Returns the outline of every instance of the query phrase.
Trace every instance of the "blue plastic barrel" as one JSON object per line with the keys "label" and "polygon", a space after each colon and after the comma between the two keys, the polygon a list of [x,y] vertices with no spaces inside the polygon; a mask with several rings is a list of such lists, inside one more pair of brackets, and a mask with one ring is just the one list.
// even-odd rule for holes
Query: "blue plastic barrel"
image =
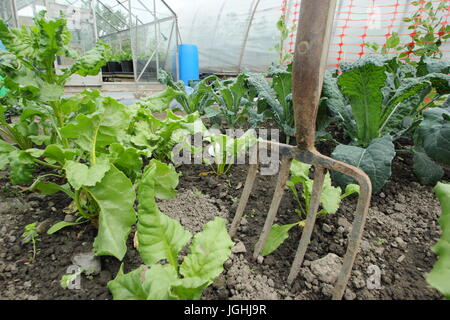
{"label": "blue plastic barrel", "polygon": [[198,49],[196,45],[186,44],[181,44],[178,49],[179,53],[179,71],[180,79],[184,81],[185,85],[189,85],[189,81],[199,81],[199,62]]}

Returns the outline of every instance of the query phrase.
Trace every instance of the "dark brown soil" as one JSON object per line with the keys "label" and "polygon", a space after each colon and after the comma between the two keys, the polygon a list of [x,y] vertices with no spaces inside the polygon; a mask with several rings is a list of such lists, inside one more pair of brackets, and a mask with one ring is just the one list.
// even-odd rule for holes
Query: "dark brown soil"
{"label": "dark brown soil", "polygon": [[[373,196],[362,245],[356,261],[346,295],[346,299],[441,299],[440,294],[428,286],[423,276],[432,269],[435,258],[430,249],[440,235],[437,220],[441,210],[430,186],[420,186],[411,170],[410,159],[397,157],[394,162],[392,179],[388,182],[380,194]],[[20,243],[24,225],[49,219],[53,222],[62,221],[65,215],[62,211],[69,203],[64,195],[44,196],[34,194],[18,193],[18,189],[10,187],[5,172],[0,178],[0,299],[110,299],[111,295],[105,285],[116,275],[121,263],[113,258],[102,257],[102,271],[99,275],[91,277],[82,276],[81,290],[62,289],[59,282],[71,263],[71,257],[76,253],[90,251],[97,230],[91,225],[82,225],[64,229],[53,235],[42,234],[38,245],[39,251],[33,263],[21,262],[30,256],[31,245]],[[352,221],[356,198],[345,199],[337,213],[318,220],[306,257],[305,265],[292,287],[287,287],[286,280],[301,234],[301,228],[292,228],[289,238],[277,250],[262,261],[257,262],[252,259],[252,251],[263,225],[273,192],[276,176],[259,176],[247,207],[244,224],[239,229],[235,242],[242,241],[246,249],[245,253],[234,254],[225,264],[225,271],[204,294],[204,299],[328,299],[332,288],[330,284],[323,283],[310,272],[309,263],[332,253],[343,256],[348,233],[339,217]],[[228,175],[219,177],[214,175],[200,176],[209,168],[199,165],[183,165],[177,169],[182,175],[178,189],[180,197],[161,204],[161,208],[170,208],[168,214],[178,219],[189,229],[196,232],[200,226],[216,215],[225,217],[231,222],[245,181],[247,165],[235,165]],[[284,195],[278,215],[278,224],[297,222],[298,218],[294,212],[296,205],[291,194],[289,190]],[[381,288],[369,290],[366,285],[370,265],[376,265],[381,271]],[[130,271],[142,263],[133,245],[130,235],[128,252],[124,262],[126,271]],[[191,208],[197,205],[204,209],[198,210],[198,218]],[[182,212],[189,212],[191,220],[183,216]],[[184,206],[178,204],[190,202]]]}

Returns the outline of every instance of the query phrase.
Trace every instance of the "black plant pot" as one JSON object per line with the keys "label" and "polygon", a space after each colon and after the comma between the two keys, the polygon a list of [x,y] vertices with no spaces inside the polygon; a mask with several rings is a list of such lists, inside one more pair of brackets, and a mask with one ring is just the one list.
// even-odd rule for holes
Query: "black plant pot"
{"label": "black plant pot", "polygon": [[102,72],[104,73],[108,73],[109,71],[108,65],[107,64],[101,68]]}
{"label": "black plant pot", "polygon": [[121,64],[122,72],[132,73],[133,71],[133,62],[132,60],[128,60],[126,61],[122,61]]}
{"label": "black plant pot", "polygon": [[122,72],[122,68],[120,63],[116,62],[115,62],[109,61],[111,62],[107,62],[107,66],[109,70],[109,72]]}

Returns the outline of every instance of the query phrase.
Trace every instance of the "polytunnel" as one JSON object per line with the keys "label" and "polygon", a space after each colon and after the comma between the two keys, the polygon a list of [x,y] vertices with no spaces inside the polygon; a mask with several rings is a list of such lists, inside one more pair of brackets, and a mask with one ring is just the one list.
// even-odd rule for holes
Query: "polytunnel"
{"label": "polytunnel", "polygon": [[[183,42],[195,44],[199,47],[200,63],[200,72],[236,74],[246,69],[257,72],[264,72],[277,58],[277,53],[274,49],[280,38],[280,34],[276,27],[277,20],[284,14],[287,27],[291,31],[288,38],[282,43],[285,51],[292,52],[295,39],[295,33],[301,0],[193,0],[187,1],[167,0],[168,4],[178,13]],[[411,33],[416,30],[408,30],[409,23],[403,22],[403,18],[408,17],[418,9],[408,0],[339,0],[337,6],[328,61],[329,68],[337,67],[342,61],[352,61],[371,51],[364,44],[368,42],[383,44],[393,32],[398,32],[402,43],[411,42]],[[441,25],[447,25],[450,13],[450,5],[442,16]],[[446,43],[441,48],[445,56],[450,53],[450,45]]]}
{"label": "polytunnel", "polygon": [[[265,72],[270,65],[279,59],[280,51],[274,50],[277,45],[282,48],[281,52],[288,54],[293,52],[296,30],[301,0],[191,0],[187,1],[169,0],[7,0],[0,2],[0,15],[12,25],[30,24],[34,15],[40,10],[46,9],[49,13],[49,17],[56,17],[61,10],[66,14],[72,31],[73,43],[79,50],[84,51],[92,47],[97,39],[109,44],[115,52],[130,53],[133,64],[133,72],[104,72],[104,80],[147,82],[156,81],[159,68],[165,70],[177,77],[178,71],[177,49],[179,44],[192,44],[198,46],[200,72],[235,75],[245,70],[256,72]],[[395,31],[400,36],[400,44],[410,43],[413,35],[421,31],[408,29],[410,23],[404,23],[403,18],[411,16],[417,9],[410,0],[338,0],[327,66],[335,69],[342,61],[354,61],[371,50],[365,44],[370,43],[384,44]],[[288,34],[286,38],[280,41],[280,33],[276,26],[281,16],[284,21]],[[439,25],[447,26],[450,14],[450,4],[441,14]],[[440,49],[445,56],[449,56],[450,48],[449,42],[444,42]]]}

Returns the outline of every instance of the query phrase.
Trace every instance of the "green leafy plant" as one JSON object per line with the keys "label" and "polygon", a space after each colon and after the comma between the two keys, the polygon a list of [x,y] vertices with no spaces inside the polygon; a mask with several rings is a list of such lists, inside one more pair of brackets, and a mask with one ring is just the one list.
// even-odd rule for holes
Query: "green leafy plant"
{"label": "green leafy plant", "polygon": [[290,138],[294,136],[295,132],[294,125],[294,119],[292,97],[292,65],[286,66],[281,66],[271,71],[268,75],[272,80],[270,83],[263,74],[255,73],[249,73],[247,80],[251,87],[256,91],[258,99],[257,104],[257,113],[263,115],[263,119],[267,118],[271,118],[275,121],[279,128],[286,136],[286,142],[289,143]]}
{"label": "green leafy plant", "polygon": [[431,57],[442,58],[443,54],[440,48],[445,41],[450,38],[450,26],[442,23],[445,16],[447,14],[448,2],[444,0],[438,2],[434,1],[413,1],[410,3],[418,8],[411,17],[404,18],[403,21],[410,24],[407,28],[412,31],[411,35],[411,42],[404,44],[400,44],[401,40],[397,32],[393,32],[387,40],[385,44],[381,46],[375,43],[366,43],[366,46],[370,48],[374,51],[383,54],[389,54],[391,50],[402,51],[398,57],[411,63],[411,56],[421,57]]}
{"label": "green leafy plant", "polygon": [[203,79],[196,84],[191,92],[188,92],[186,87],[183,81],[174,81],[170,74],[163,70],[159,70],[159,81],[171,88],[174,95],[173,97],[181,106],[183,110],[188,114],[196,112],[199,112],[200,115],[204,115],[207,108],[211,106],[213,103],[217,102],[216,97],[212,83],[218,79],[216,76],[210,76]]}
{"label": "green leafy plant", "polygon": [[131,48],[127,47],[123,49],[120,55],[120,61],[129,61],[133,60],[133,56],[132,53]]}
{"label": "green leafy plant", "polygon": [[[184,144],[186,148],[195,149],[190,145],[189,136],[198,133],[206,133],[206,129],[197,112],[183,116],[178,116],[169,109],[165,110],[165,117],[161,119],[153,115],[148,109],[149,101],[154,98],[151,97],[145,100],[144,104],[141,104],[130,126],[130,131],[132,135],[130,139],[132,146],[136,148],[138,152],[149,157],[153,157],[160,160],[172,160],[174,147],[180,144]],[[163,108],[157,107],[161,110]]]}
{"label": "green leafy plant", "polygon": [[423,118],[415,133],[415,142],[413,150],[414,154],[413,160],[414,164],[413,168],[420,181],[424,184],[434,184],[442,178],[444,174],[443,166],[450,166],[450,101],[448,101],[440,108],[436,107],[423,111]]}
{"label": "green leafy plant", "polygon": [[[226,221],[220,218],[216,218],[205,225],[204,230],[195,236],[189,249],[190,253],[184,257],[182,264],[178,264],[178,256],[181,249],[188,244],[192,235],[182,227],[180,223],[160,212],[156,203],[156,199],[167,199],[175,196],[175,188],[178,183],[178,175],[173,168],[153,159],[145,171],[139,187],[138,230],[137,228],[138,250],[145,264],[145,265],[129,273],[124,274],[122,265],[115,279],[108,283],[108,287],[112,293],[114,299],[130,299],[135,300],[200,299],[203,290],[223,271],[223,263],[229,258],[233,244],[226,230]],[[164,260],[169,263],[163,264],[158,263]]]}
{"label": "green leafy plant", "polygon": [[433,287],[437,289],[448,299],[450,299],[450,220],[450,184],[439,182],[434,189],[437,197],[440,202],[442,210],[442,214],[439,221],[442,232],[441,238],[439,240],[433,247],[433,252],[439,256],[431,271],[426,278],[427,282]]}
{"label": "green leafy plant", "polygon": [[[267,240],[261,253],[262,256],[267,256],[278,248],[289,236],[289,232],[294,226],[305,227],[305,219],[308,213],[311,199],[314,180],[309,177],[311,165],[302,163],[293,159],[290,170],[291,174],[290,180],[287,181],[287,185],[292,192],[299,207],[295,210],[301,220],[295,223],[284,225],[273,224]],[[323,217],[329,214],[334,214],[338,209],[342,199],[355,193],[359,193],[359,186],[354,184],[347,185],[343,194],[341,188],[332,186],[330,174],[327,172],[325,175],[323,187],[320,199],[321,208],[318,213],[318,217]],[[298,194],[296,185],[302,185],[302,200]]]}
{"label": "green leafy plant", "polygon": [[29,224],[24,227],[24,231],[22,235],[23,241],[25,243],[31,243],[32,245],[32,250],[30,251],[31,255],[30,260],[32,262],[34,262],[39,251],[37,247],[37,243],[40,241],[40,237],[37,228],[37,223],[35,222],[30,224]]}
{"label": "green leafy plant", "polygon": [[211,143],[207,148],[207,150],[212,156],[212,160],[208,157],[204,157],[204,162],[210,165],[212,170],[218,175],[222,175],[227,173],[240,155],[245,155],[244,153],[256,144],[258,141],[254,130],[247,130],[242,136],[234,138],[221,134],[212,134],[204,139]]}
{"label": "green leafy plant", "polygon": [[292,61],[292,54],[284,49],[284,43],[288,38],[290,33],[295,32],[296,25],[294,23],[290,28],[286,24],[286,16],[284,12],[283,12],[276,24],[277,29],[280,33],[279,37],[279,41],[274,48],[277,54],[277,59],[276,63],[279,65],[283,65],[288,64]]}
{"label": "green leafy plant", "polygon": [[132,52],[130,47],[128,46],[123,47],[125,48],[118,47],[114,47],[110,52],[106,59],[109,61],[114,62],[120,62],[133,60]]}
{"label": "green leafy plant", "polygon": [[250,127],[254,127],[263,120],[262,115],[259,114],[255,104],[256,93],[251,86],[248,85],[246,74],[240,74],[235,78],[220,80],[215,80],[213,84],[216,95],[217,106],[210,106],[205,109],[205,115],[213,120],[220,125],[224,121],[229,128],[236,128],[241,127],[245,124],[250,124]]}
{"label": "green leafy plant", "polygon": [[[94,249],[97,255],[111,255],[121,260],[126,253],[126,241],[132,225],[136,222],[136,214],[134,210],[135,197],[134,184],[139,182],[142,175],[143,157],[169,158],[172,145],[186,138],[187,133],[193,132],[196,127],[202,128],[202,124],[197,113],[183,117],[177,116],[168,109],[166,120],[160,120],[143,106],[133,106],[127,107],[110,98],[101,97],[98,91],[91,92],[86,91],[74,97],[62,99],[60,103],[65,113],[65,124],[60,131],[69,148],[65,148],[63,144],[50,144],[44,148],[33,148],[22,151],[29,156],[53,167],[55,172],[38,177],[30,188],[46,194],[65,192],[72,200],[78,216],[77,221],[71,223],[59,222],[48,231],[52,233],[64,227],[89,221],[98,227],[98,234],[94,242]],[[6,143],[1,143],[2,151],[12,146]]]}
{"label": "green leafy plant", "polygon": [[[450,77],[445,73],[447,69],[442,63],[436,65],[435,60],[423,59],[417,68],[401,62],[396,58],[390,59],[378,56],[368,55],[353,63],[341,65],[342,73],[335,79],[328,73],[325,78],[322,95],[322,102],[326,104],[330,111],[341,124],[346,134],[351,140],[350,145],[339,145],[334,151],[332,155],[335,159],[343,161],[363,169],[371,178],[374,192],[379,191],[391,175],[391,162],[395,155],[395,150],[392,141],[415,129],[420,120],[425,98],[435,89],[437,97],[449,93],[449,83]],[[352,181],[340,174],[335,174],[338,183],[344,185]]]}
{"label": "green leafy plant", "polygon": [[[16,184],[26,184],[31,181],[34,168],[33,162],[43,164],[38,160],[26,154],[24,150],[29,149],[34,145],[47,145],[53,143],[61,143],[68,148],[67,141],[62,137],[61,129],[65,122],[66,115],[61,104],[61,97],[64,92],[64,85],[72,75],[77,74],[83,76],[97,74],[104,63],[104,56],[109,48],[105,44],[99,44],[93,49],[81,55],[69,47],[71,35],[66,25],[66,20],[62,17],[56,20],[46,21],[45,16],[45,11],[41,11],[34,19],[35,26],[11,29],[0,19],[0,38],[8,51],[0,51],[0,72],[6,76],[1,83],[8,90],[6,95],[0,99],[0,140],[2,145],[0,165],[5,168],[8,164],[12,172],[22,172],[19,177],[12,175],[12,182]],[[65,56],[76,60],[73,65],[57,73],[55,66],[56,56]],[[6,110],[13,106],[19,106],[21,110],[20,118],[15,123],[8,122],[5,116]]]}
{"label": "green leafy plant", "polygon": [[[99,229],[93,245],[96,256],[109,255],[122,260],[127,250],[127,240],[132,226],[137,222],[135,186],[139,184],[143,176],[144,161],[149,158],[170,160],[171,148],[197,129],[203,130],[203,125],[197,113],[181,117],[166,109],[170,100],[167,96],[159,95],[131,106],[126,106],[109,97],[102,97],[99,91],[86,91],[68,98],[62,98],[64,84],[70,75],[76,73],[83,76],[98,73],[107,55],[107,47],[100,44],[94,49],[75,59],[75,64],[56,74],[55,63],[56,55],[75,55],[68,45],[70,38],[65,19],[46,21],[42,12],[35,19],[36,26],[19,29],[8,29],[4,23],[0,23],[0,38],[10,52],[0,52],[0,67],[7,75],[2,84],[9,89],[6,96],[2,98],[6,106],[16,104],[23,107],[16,123],[7,122],[4,116],[4,106],[0,110],[2,121],[28,139],[27,144],[19,145],[21,141],[12,134],[0,139],[0,170],[9,169],[11,181],[16,184],[31,185],[29,189],[47,194],[62,192],[72,199],[70,211],[77,216],[75,222],[59,222],[49,229],[50,234],[68,226],[90,222]],[[48,167],[47,173],[35,178],[33,169],[38,165]],[[161,120],[151,113],[155,110],[163,110],[167,116]]]}

